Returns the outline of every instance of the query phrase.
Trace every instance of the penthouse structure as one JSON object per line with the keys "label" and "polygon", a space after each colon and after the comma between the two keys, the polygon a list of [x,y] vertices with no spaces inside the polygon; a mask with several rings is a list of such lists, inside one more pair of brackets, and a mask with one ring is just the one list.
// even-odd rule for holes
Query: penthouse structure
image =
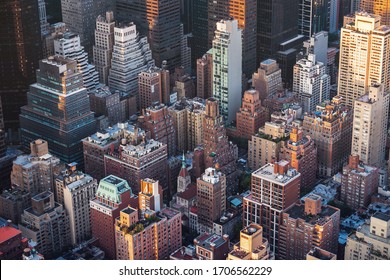
{"label": "penthouse structure", "polygon": [[139,214],[144,215],[146,210],[150,210],[158,212],[159,211],[163,208],[163,192],[162,188],[159,184],[159,182],[152,179],[146,178],[145,179],[141,179],[141,190],[138,195],[138,206],[141,213]]}
{"label": "penthouse structure", "polygon": [[39,139],[30,143],[31,155],[21,155],[16,158],[13,163],[11,175],[11,183],[14,188],[15,189],[22,192],[29,192],[32,196],[47,191],[54,191],[54,184],[55,176],[59,174],[59,172],[62,168],[62,164],[60,163],[60,159],[49,154],[48,143],[43,140]]}
{"label": "penthouse structure", "polygon": [[201,177],[197,179],[197,195],[198,217],[198,222],[199,232],[203,233],[204,232],[211,233],[213,230],[213,222],[221,217],[223,213],[226,209],[226,179],[225,175],[219,172],[213,168],[207,168],[204,173]]}
{"label": "penthouse structure", "polygon": [[282,215],[282,221],[279,232],[279,259],[292,260],[305,260],[308,252],[315,247],[317,247],[337,255],[340,218],[340,210],[331,206],[322,206],[321,197],[313,194],[311,194],[305,198],[304,204],[297,204],[285,211]]}
{"label": "penthouse structure", "polygon": [[358,228],[356,232],[352,234],[348,237],[345,249],[345,260],[390,260],[390,255],[389,251],[390,243],[390,215],[388,214],[378,212],[371,217],[369,222],[364,224]]}
{"label": "penthouse structure", "polygon": [[286,160],[290,162],[291,166],[301,173],[301,191],[306,192],[310,191],[316,182],[317,160],[317,149],[315,144],[313,140],[308,136],[303,136],[303,130],[297,127],[293,127],[290,133],[290,139],[282,143],[282,147],[280,151],[280,159]]}
{"label": "penthouse structure", "polygon": [[308,113],[304,115],[303,126],[304,133],[312,138],[317,146],[317,172],[318,176],[332,176],[341,170],[343,165],[348,159],[350,153],[352,132],[352,110],[346,106],[342,104],[343,99],[338,97],[334,97],[331,102],[326,102],[317,106],[316,111],[312,113]]}
{"label": "penthouse structure", "polygon": [[108,83],[109,87],[115,90],[118,90],[129,94],[133,96],[138,96],[138,74],[143,71],[146,71],[149,67],[154,66],[154,63],[148,41],[146,37],[141,37],[136,29],[136,25],[133,23],[123,23],[114,28],[114,43],[111,62],[111,69],[109,70]]}
{"label": "penthouse structure", "polygon": [[202,144],[203,138],[203,121],[205,109],[204,100],[199,98],[192,99],[183,99],[175,103],[167,109],[172,118],[175,130],[177,145],[177,151],[190,151],[194,150],[197,146]]}
{"label": "penthouse structure", "polygon": [[90,200],[94,199],[98,184],[96,179],[93,178],[89,175],[76,170],[76,166],[70,164],[67,169],[62,171],[60,175],[56,179],[56,197],[58,202],[63,205],[69,217],[70,229],[71,245],[77,245],[91,238],[92,234],[90,220]]}
{"label": "penthouse structure", "polygon": [[270,247],[267,240],[263,238],[263,231],[262,227],[257,224],[251,224],[240,231],[240,241],[234,245],[233,249],[228,255],[227,260],[268,260],[274,258],[270,252]]}
{"label": "penthouse structure", "polygon": [[181,213],[170,208],[165,208],[158,212],[150,210],[145,212],[145,219],[138,220],[138,210],[130,207],[120,211],[120,216],[116,219],[115,226],[115,234],[117,246],[117,259],[122,260],[161,260],[168,259],[171,254],[182,246],[181,217]]}
{"label": "penthouse structure", "polygon": [[143,110],[140,120],[141,125],[145,130],[150,132],[151,138],[162,143],[167,145],[168,156],[172,156],[176,154],[176,140],[175,129],[174,124],[172,118],[168,112],[168,107],[162,104],[154,105]]}
{"label": "penthouse structure", "polygon": [[368,205],[371,201],[371,197],[377,190],[379,183],[379,169],[372,166],[365,165],[360,159],[358,155],[351,155],[349,158],[349,162],[343,169],[341,180],[341,189],[340,200],[346,205],[355,210]]}
{"label": "penthouse structure", "polygon": [[252,135],[255,135],[259,129],[261,127],[265,124],[267,117],[265,108],[262,107],[258,91],[253,89],[244,92],[244,95],[242,99],[242,104],[240,110],[236,113],[236,118],[237,136],[243,138],[247,139],[251,139]]}
{"label": "penthouse structure", "polygon": [[243,198],[243,222],[244,226],[249,226],[252,222],[262,226],[264,237],[269,241],[271,250],[277,258],[280,248],[280,234],[279,229],[281,225],[283,212],[297,202],[299,198],[301,175],[294,169],[289,167],[289,162],[283,160],[273,164],[269,163],[252,173],[251,188],[251,194]]}
{"label": "penthouse structure", "polygon": [[383,85],[375,84],[369,87],[369,92],[354,101],[354,115],[353,122],[352,143],[351,154],[358,155],[361,161],[366,164],[380,167],[384,165],[386,144],[389,106],[389,91],[385,89]]}
{"label": "penthouse structure", "polygon": [[282,80],[281,71],[276,61],[272,59],[268,59],[261,62],[259,67],[257,71],[252,76],[252,85],[259,93],[261,102],[263,103],[265,99],[269,96],[276,94],[278,89],[283,86]]}
{"label": "penthouse structure", "polygon": [[128,123],[118,123],[102,131],[98,132],[82,140],[83,144],[83,150],[85,166],[85,172],[98,180],[102,179],[105,175],[104,155],[112,153],[121,145],[138,145],[146,135],[144,131],[136,126]]}
{"label": "penthouse structure", "polygon": [[99,247],[104,251],[107,258],[110,259],[115,259],[116,255],[115,228],[114,230],[115,218],[119,217],[121,211],[130,205],[133,207],[137,207],[138,203],[137,197],[133,195],[128,183],[125,180],[113,175],[110,175],[100,180],[95,199],[90,201],[90,211],[91,215],[90,218],[93,237],[98,239]]}
{"label": "penthouse structure", "polygon": [[69,217],[62,205],[59,204],[54,201],[54,194],[48,190],[32,197],[31,202],[32,206],[24,210],[24,212],[21,217],[21,221],[18,228],[22,231],[22,235],[36,243],[36,249],[47,258],[53,257],[67,249],[70,244],[70,238]]}
{"label": "penthouse structure", "polygon": [[145,140],[138,144],[122,144],[116,149],[110,150],[108,154],[104,155],[104,162],[105,174],[112,174],[117,176],[126,180],[134,192],[137,193],[141,190],[140,185],[141,179],[152,178],[159,181],[164,190],[164,194],[168,197],[169,193],[168,187],[167,162],[168,153],[167,149],[167,145],[152,139],[150,140]]}
{"label": "penthouse structure", "polygon": [[252,170],[256,170],[265,165],[274,161],[278,161],[283,141],[287,140],[289,136],[289,132],[283,122],[278,121],[276,122],[266,122],[264,126],[260,128],[257,134],[251,136],[251,140],[248,141],[248,165]]}

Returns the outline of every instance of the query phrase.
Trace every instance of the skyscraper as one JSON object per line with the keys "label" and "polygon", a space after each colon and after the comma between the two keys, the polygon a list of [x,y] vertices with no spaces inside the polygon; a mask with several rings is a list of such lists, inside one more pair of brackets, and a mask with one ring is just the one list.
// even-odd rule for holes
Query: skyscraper
{"label": "skyscraper", "polygon": [[99,74],[99,78],[100,82],[107,85],[108,83],[108,78],[109,70],[111,67],[111,63],[114,41],[114,29],[115,25],[114,16],[112,11],[107,11],[105,16],[99,15],[96,19],[95,40],[95,44],[93,47],[93,61]]}
{"label": "skyscraper", "polygon": [[162,77],[161,70],[154,67],[149,68],[149,69],[138,74],[138,85],[140,109],[142,110],[148,107],[162,103],[163,90],[162,85]]}
{"label": "skyscraper", "polygon": [[256,49],[257,16],[256,18],[257,0],[231,0],[213,1],[209,0],[208,7],[208,48],[212,47],[212,42],[214,38],[215,31],[217,28],[217,21],[231,19],[236,20],[238,24],[238,28],[242,30],[242,70],[248,79],[257,67],[255,58],[257,54]]}
{"label": "skyscraper", "polygon": [[5,130],[4,125],[3,112],[1,99],[1,95],[0,97],[0,158],[4,157],[6,152],[5,135]]}
{"label": "skyscraper", "polygon": [[295,38],[298,34],[298,0],[257,0],[257,51],[258,55],[257,60],[257,66],[262,61],[266,59],[271,58],[276,54],[279,49],[279,44],[290,39]]}
{"label": "skyscraper", "polygon": [[353,107],[353,100],[355,100],[368,92],[368,87],[375,83],[382,84],[386,88],[390,88],[390,30],[388,27],[381,25],[380,16],[360,12],[346,19],[347,24],[341,29],[340,50],[339,75],[338,84],[338,94],[343,98],[348,106]]}
{"label": "skyscraper", "polygon": [[219,172],[213,168],[207,168],[204,173],[201,177],[197,179],[197,195],[198,217],[198,222],[200,234],[205,232],[210,233],[214,232],[213,231],[213,222],[221,217],[223,213],[226,209],[226,179],[225,175]]}
{"label": "skyscraper", "polygon": [[358,155],[361,161],[366,164],[380,167],[385,164],[385,154],[387,134],[387,119],[389,107],[389,91],[385,91],[383,85],[373,85],[369,87],[369,93],[365,94],[354,101],[354,111],[352,137],[352,145],[351,154]]}
{"label": "skyscraper", "polygon": [[98,74],[94,65],[88,63],[88,54],[84,50],[84,48],[81,44],[80,40],[80,36],[74,33],[67,32],[58,36],[54,40],[54,54],[68,58],[77,61],[77,66],[79,70],[82,74],[84,87],[86,87],[89,92],[94,91],[98,86],[99,82],[98,78]]}
{"label": "skyscraper", "polygon": [[181,45],[187,41],[183,39],[183,27],[180,21],[180,0],[168,0],[164,1],[152,0],[144,1],[146,0],[117,0],[117,18],[122,21],[130,20],[134,22],[142,35],[147,36],[151,47],[153,58],[158,66],[162,65],[163,61],[166,60],[169,70],[173,70],[174,68],[186,64],[182,62],[182,48],[186,47]]}
{"label": "skyscraper", "polygon": [[212,48],[211,50],[202,56],[203,57],[196,60],[197,69],[196,67],[197,85],[197,96],[201,98],[206,99],[210,97],[212,97],[212,88],[213,80],[212,76],[213,74],[212,65],[213,67]]}
{"label": "skyscraper", "polygon": [[37,82],[31,85],[28,95],[28,105],[22,107],[20,116],[21,126],[22,141],[24,149],[28,149],[30,143],[38,137],[47,141],[49,146],[49,151],[66,163],[77,162],[82,166],[83,160],[83,156],[81,139],[94,133],[95,127],[95,123],[94,116],[90,109],[89,99],[87,94],[87,90],[83,85],[82,75],[78,70],[76,61],[57,56],[39,61],[40,68],[37,71]]}
{"label": "skyscraper", "polygon": [[[201,58],[210,48],[208,44],[208,8],[209,0],[197,0],[193,2],[193,22],[192,31],[193,41],[191,45],[192,62],[194,67],[197,59]],[[201,98],[206,98],[205,96]]]}
{"label": "skyscraper", "polygon": [[282,215],[284,211],[293,205],[298,201],[299,197],[301,179],[301,175],[294,169],[289,167],[289,163],[283,160],[273,164],[269,163],[252,173],[251,188],[251,195],[243,198],[243,222],[244,226],[248,226],[252,223],[259,224],[263,229],[263,236],[269,241],[272,251],[277,257],[280,249],[279,238],[279,230],[282,223]]}
{"label": "skyscraper", "polygon": [[5,130],[11,129],[15,131],[19,128],[19,118],[20,108],[27,103],[27,99],[26,94],[28,90],[28,86],[35,81],[35,73],[38,66],[38,62],[42,57],[41,37],[38,4],[38,0],[2,0],[0,3],[0,14],[2,29],[0,41],[0,45],[1,49],[0,54],[0,94],[3,105],[3,113]]}
{"label": "skyscraper", "polygon": [[321,0],[317,1],[307,0],[299,0],[299,14],[298,23],[299,33],[308,37],[312,36],[315,33],[322,31],[329,31],[330,25],[330,14],[331,0]]}
{"label": "skyscraper", "polygon": [[115,90],[118,90],[133,95],[138,95],[138,74],[143,71],[146,71],[149,67],[154,66],[154,62],[147,38],[145,37],[141,37],[137,31],[135,23],[123,23],[114,28],[114,44],[111,63],[111,69],[109,70],[108,83],[109,87]]}
{"label": "skyscraper", "polygon": [[90,58],[92,58],[95,26],[95,22],[97,17],[106,13],[106,11],[115,11],[115,0],[61,0],[62,17],[62,21],[66,24],[70,31],[75,33],[79,35],[81,40],[81,45],[84,47]]}
{"label": "skyscraper", "polygon": [[235,120],[240,104],[242,88],[242,56],[237,54],[241,54],[242,50],[241,30],[239,29],[237,20],[222,20],[217,23],[217,25],[214,38],[212,42],[213,52],[213,97],[219,100],[219,109],[221,116],[223,116],[226,123],[230,123]]}
{"label": "skyscraper", "polygon": [[253,73],[252,78],[252,85],[259,93],[262,104],[267,97],[276,94],[277,90],[283,86],[281,74],[281,71],[276,61],[272,59],[268,59],[261,62],[257,72]]}
{"label": "skyscraper", "polygon": [[381,17],[381,23],[384,25],[390,25],[390,2],[387,0],[361,0],[360,5],[360,9],[365,11],[369,13],[372,13],[376,15],[380,15]]}
{"label": "skyscraper", "polygon": [[297,94],[300,101],[303,107],[303,112],[311,112],[315,110],[316,106],[324,101],[329,99],[330,85],[330,76],[326,72],[326,64],[316,60],[316,55],[310,53],[307,57],[299,60],[294,67],[293,86],[293,91]]}

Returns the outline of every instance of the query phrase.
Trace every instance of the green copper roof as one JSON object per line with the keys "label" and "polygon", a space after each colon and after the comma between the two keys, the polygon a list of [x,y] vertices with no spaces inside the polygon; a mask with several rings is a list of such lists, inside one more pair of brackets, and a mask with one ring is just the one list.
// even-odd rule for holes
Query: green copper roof
{"label": "green copper roof", "polygon": [[126,180],[120,178],[113,175],[109,175],[101,180],[99,184],[97,192],[97,196],[102,197],[117,204],[121,203],[121,200],[120,195],[125,192],[129,190],[131,194],[131,189],[128,184]]}

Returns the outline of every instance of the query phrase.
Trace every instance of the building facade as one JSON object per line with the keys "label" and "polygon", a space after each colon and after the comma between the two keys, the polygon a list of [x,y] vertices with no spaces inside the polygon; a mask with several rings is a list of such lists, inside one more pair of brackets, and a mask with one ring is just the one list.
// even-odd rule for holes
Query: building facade
{"label": "building facade", "polygon": [[276,94],[277,90],[281,87],[283,87],[281,72],[281,70],[278,65],[276,61],[272,59],[268,59],[261,62],[257,72],[253,73],[252,78],[252,86],[258,91],[260,95],[260,99],[262,103],[269,96]]}

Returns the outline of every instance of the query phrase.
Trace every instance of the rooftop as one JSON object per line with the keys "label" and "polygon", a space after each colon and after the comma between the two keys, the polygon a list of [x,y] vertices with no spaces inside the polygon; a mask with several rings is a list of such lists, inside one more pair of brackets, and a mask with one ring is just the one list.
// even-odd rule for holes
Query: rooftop
{"label": "rooftop", "polygon": [[295,219],[301,219],[305,220],[305,222],[311,225],[322,225],[329,221],[331,216],[335,214],[336,212],[340,211],[339,209],[329,206],[323,206],[321,210],[323,210],[319,214],[315,216],[311,215],[306,215],[305,212],[305,208],[303,203],[298,203],[300,204],[296,204],[290,208],[286,211],[290,218]]}
{"label": "rooftop", "polygon": [[381,220],[386,222],[390,221],[390,213],[388,214],[383,213],[379,212],[377,212],[377,213],[373,215],[373,217]]}
{"label": "rooftop", "polygon": [[151,139],[147,141],[136,145],[128,145],[124,147],[122,152],[133,157],[140,158],[147,155],[152,152],[156,150],[165,146],[167,146],[166,145],[158,141]]}
{"label": "rooftop", "polygon": [[12,238],[18,235],[19,234],[21,234],[21,231],[10,226],[5,226],[0,228],[0,244],[2,244]]}
{"label": "rooftop", "polygon": [[164,208],[158,212],[158,216],[160,216],[162,218],[166,217],[168,220],[171,219],[179,214],[180,214],[180,212],[171,208],[167,207]]}
{"label": "rooftop", "polygon": [[[280,174],[274,173],[274,165],[276,164],[268,163],[259,169],[253,172],[252,175],[261,178],[279,185],[285,186],[300,176],[300,173],[295,170],[296,169],[291,168],[285,173],[287,174]],[[279,164],[286,164],[283,162],[289,162],[285,161],[280,161]]]}
{"label": "rooftop", "polygon": [[223,237],[216,234],[214,234],[204,233],[196,238],[195,240],[198,242],[197,245],[198,246],[202,247],[209,250],[211,249],[211,246],[215,246],[215,248],[217,248],[221,246],[227,242]]}
{"label": "rooftop", "polygon": [[121,199],[120,195],[128,191],[131,193],[131,189],[128,184],[126,180],[120,178],[113,175],[109,175],[100,181],[98,189],[96,193],[96,196],[103,197],[103,198],[111,201],[118,204],[121,203]]}
{"label": "rooftop", "polygon": [[184,192],[178,193],[177,192],[177,197],[187,200],[189,200],[197,196],[197,185],[195,184],[190,184]]}

